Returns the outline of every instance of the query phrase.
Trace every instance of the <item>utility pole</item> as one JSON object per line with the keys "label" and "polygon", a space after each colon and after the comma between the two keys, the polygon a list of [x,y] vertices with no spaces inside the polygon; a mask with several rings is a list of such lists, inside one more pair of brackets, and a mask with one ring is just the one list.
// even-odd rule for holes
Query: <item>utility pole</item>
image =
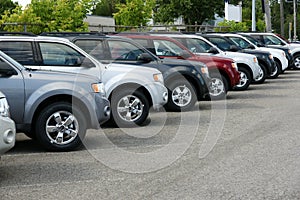
{"label": "utility pole", "polygon": [[280,25],[281,35],[284,36],[284,0],[280,0]]}
{"label": "utility pole", "polygon": [[296,20],[297,22],[296,13],[296,0],[293,0],[293,4],[294,14],[294,35],[293,40],[296,41],[297,40],[297,36],[296,31],[297,33],[296,28]]}
{"label": "utility pole", "polygon": [[256,19],[255,12],[256,14],[255,9],[255,0],[252,0],[252,31],[256,31]]}

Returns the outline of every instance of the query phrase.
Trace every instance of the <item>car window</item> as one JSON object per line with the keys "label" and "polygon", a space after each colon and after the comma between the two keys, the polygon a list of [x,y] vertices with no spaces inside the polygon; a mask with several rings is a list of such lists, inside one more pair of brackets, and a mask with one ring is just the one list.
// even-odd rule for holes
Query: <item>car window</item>
{"label": "car window", "polygon": [[211,46],[212,45],[210,45],[204,41],[199,39],[194,39],[195,38],[191,39],[188,39],[187,44],[188,45],[190,50],[192,50],[192,52],[199,53],[206,53],[210,50]]}
{"label": "car window", "polygon": [[133,60],[131,61],[138,60],[138,59],[141,54],[145,52],[144,50],[128,42],[124,41],[119,41],[109,40],[108,43],[112,59],[117,60]]}
{"label": "car window", "polygon": [[35,64],[34,60],[33,51],[32,42],[28,42],[24,41],[25,42],[13,41],[1,41],[0,44],[0,50],[2,51],[20,63],[24,65],[33,65]]}
{"label": "car window", "polygon": [[76,40],[74,43],[86,52],[93,56],[98,60],[107,60],[111,59],[109,55],[104,51],[104,47],[103,43],[105,43],[101,40],[87,39],[89,40],[83,39],[78,39],[80,40]]}
{"label": "car window", "polygon": [[41,52],[43,65],[67,66],[81,66],[82,62],[83,62],[85,57],[78,52],[74,49],[66,45],[57,43],[40,42],[39,44]]}
{"label": "car window", "polygon": [[274,36],[269,35],[265,35],[263,36],[264,42],[266,45],[281,45],[282,41],[281,43],[281,40],[280,40]]}
{"label": "car window", "polygon": [[173,42],[171,41],[165,40],[155,39],[153,40],[156,53],[157,56],[178,56],[178,54],[184,50],[179,46]]}
{"label": "car window", "polygon": [[249,43],[243,39],[242,38],[234,37],[227,37],[232,41],[239,47],[243,49],[247,49],[249,45]]}
{"label": "car window", "polygon": [[226,39],[220,38],[216,38],[208,37],[207,39],[217,46],[219,48],[224,51],[228,51],[230,48],[230,43],[227,42]]}

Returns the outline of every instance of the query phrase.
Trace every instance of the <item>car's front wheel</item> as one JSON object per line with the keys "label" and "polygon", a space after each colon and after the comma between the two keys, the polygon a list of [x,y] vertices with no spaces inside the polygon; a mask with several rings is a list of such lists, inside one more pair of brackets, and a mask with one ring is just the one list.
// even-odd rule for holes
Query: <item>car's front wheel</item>
{"label": "car's front wheel", "polygon": [[145,121],[147,118],[149,114],[149,107],[150,107],[148,99],[146,97],[141,91],[128,88],[128,89],[119,90],[112,93],[111,102],[112,114],[111,119],[117,126],[122,127],[132,127],[138,125],[142,125]]}
{"label": "car's front wheel", "polygon": [[191,109],[195,104],[197,100],[196,93],[194,88],[188,81],[181,79],[177,80],[174,80],[167,85],[169,95],[167,104],[165,106],[168,111],[176,111],[176,112],[180,111],[184,111],[191,110]]}
{"label": "car's front wheel", "polygon": [[223,75],[217,74],[211,74],[211,81],[209,85],[210,95],[210,99],[213,100],[218,100],[225,99],[226,95],[228,91],[229,85],[227,80]]}
{"label": "car's front wheel", "polygon": [[246,69],[242,67],[239,68],[240,76],[240,80],[239,84],[237,84],[234,88],[234,90],[240,91],[245,90],[248,88],[251,82],[251,78],[249,70]]}
{"label": "car's front wheel", "polygon": [[36,121],[35,126],[35,131],[37,139],[45,149],[53,151],[68,151],[76,149],[82,145],[82,140],[85,136],[87,127],[87,123],[84,115],[82,111],[77,106],[72,104],[68,102],[58,102],[49,105],[42,109]]}
{"label": "car's front wheel", "polygon": [[295,56],[294,54],[294,68],[299,70],[300,68],[300,54],[296,54]]}

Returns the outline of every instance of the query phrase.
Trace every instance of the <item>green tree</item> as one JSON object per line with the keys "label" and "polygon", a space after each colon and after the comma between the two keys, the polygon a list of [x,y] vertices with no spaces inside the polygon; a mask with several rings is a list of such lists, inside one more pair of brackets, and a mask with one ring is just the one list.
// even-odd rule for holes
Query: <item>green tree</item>
{"label": "green tree", "polygon": [[95,15],[104,16],[108,16],[112,17],[114,12],[115,14],[117,11],[116,4],[125,3],[126,3],[126,0],[103,0],[97,1],[98,0],[94,1],[95,6],[94,7],[92,10],[92,14]]}
{"label": "green tree", "polygon": [[224,16],[224,0],[218,0],[214,1],[208,0],[200,0],[202,1],[196,0],[157,0],[157,4],[154,15],[154,22],[166,23],[173,22],[175,18],[182,16],[184,20],[185,24],[193,25],[196,24],[201,24],[205,21],[207,21],[215,18],[215,14],[218,14],[220,16]]}
{"label": "green tree", "polygon": [[[87,31],[89,26],[85,23],[83,21],[91,6],[91,0],[32,0],[30,4],[23,10],[19,6],[11,11],[6,11],[4,15],[2,15],[2,19],[0,22],[0,24],[6,23],[33,24],[32,26],[27,26],[27,31],[35,33],[55,31]],[[5,26],[4,29],[8,31],[23,31],[24,26]]]}
{"label": "green tree", "polygon": [[224,20],[223,22],[219,22],[218,24],[219,28],[215,28],[215,31],[223,32],[227,32],[248,31],[248,27],[246,22],[237,22],[230,20]]}
{"label": "green tree", "polygon": [[126,0],[126,4],[121,3],[116,5],[118,12],[114,13],[114,16],[113,16],[116,21],[117,26],[118,25],[131,26],[143,26],[147,25],[147,21],[148,23],[152,17],[152,14],[153,8],[155,4],[155,0]]}
{"label": "green tree", "polygon": [[15,3],[11,1],[13,0],[0,0],[0,6],[1,4],[0,11],[0,15],[4,14],[4,11],[9,10],[11,10],[15,8],[18,4],[19,3]]}

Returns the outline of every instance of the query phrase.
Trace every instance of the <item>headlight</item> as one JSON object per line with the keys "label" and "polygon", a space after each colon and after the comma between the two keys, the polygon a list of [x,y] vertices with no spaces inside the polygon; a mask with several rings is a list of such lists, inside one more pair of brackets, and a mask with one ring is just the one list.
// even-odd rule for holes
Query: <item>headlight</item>
{"label": "headlight", "polygon": [[209,74],[207,66],[202,66],[201,68],[201,72],[204,74]]}
{"label": "headlight", "polygon": [[157,73],[159,74],[153,74],[153,77],[154,81],[164,83],[164,79],[163,78],[162,73]]}
{"label": "headlight", "polygon": [[238,63],[235,62],[231,63],[231,64],[234,69],[238,70],[237,64]]}
{"label": "headlight", "polygon": [[0,116],[5,117],[9,117],[10,115],[9,110],[9,106],[7,101],[6,98],[1,98],[0,101]]}
{"label": "headlight", "polygon": [[271,54],[269,54],[269,57],[272,61],[273,59],[273,55]]}
{"label": "headlight", "polygon": [[259,62],[257,61],[257,57],[254,57],[253,59],[254,63],[255,63]]}
{"label": "headlight", "polygon": [[288,48],[288,53],[291,54],[291,50],[289,49]]}
{"label": "headlight", "polygon": [[106,94],[105,89],[105,87],[103,83],[94,83],[93,85],[92,83],[92,88],[95,93],[101,93],[105,95]]}

